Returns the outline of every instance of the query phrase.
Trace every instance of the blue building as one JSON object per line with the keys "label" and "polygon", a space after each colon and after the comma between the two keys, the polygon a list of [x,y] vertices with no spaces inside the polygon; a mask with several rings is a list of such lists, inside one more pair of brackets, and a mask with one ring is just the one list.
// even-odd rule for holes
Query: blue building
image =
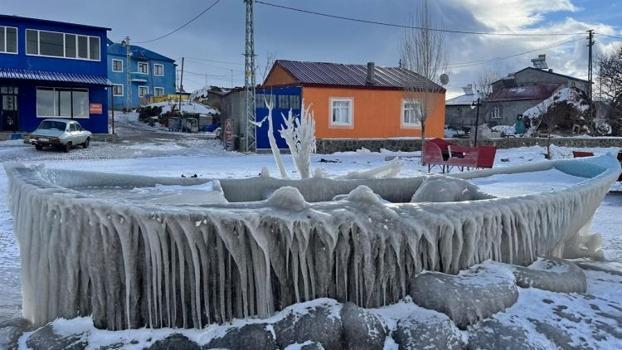
{"label": "blue building", "polygon": [[174,60],[139,46],[129,45],[129,60],[127,47],[123,44],[109,42],[107,58],[108,70],[108,76],[112,83],[113,96],[115,109],[121,109],[125,107],[135,108],[146,103],[148,98],[152,96],[162,96],[176,93],[176,66]]}
{"label": "blue building", "polygon": [[29,132],[35,129],[43,118],[60,118],[77,119],[83,127],[95,133],[108,133],[108,85],[106,60],[107,54],[107,28],[39,19],[4,15],[0,15],[0,132]]}

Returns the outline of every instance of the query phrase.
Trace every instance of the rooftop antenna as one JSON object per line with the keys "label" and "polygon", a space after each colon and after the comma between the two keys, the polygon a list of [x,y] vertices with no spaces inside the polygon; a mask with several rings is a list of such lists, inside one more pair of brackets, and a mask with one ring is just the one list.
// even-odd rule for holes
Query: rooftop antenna
{"label": "rooftop antenna", "polygon": [[255,64],[254,41],[254,31],[253,14],[254,0],[244,0],[246,7],[245,44],[245,103],[246,126],[245,145],[245,152],[251,152],[256,150],[256,136],[255,131],[256,111],[255,88],[256,83],[255,76]]}

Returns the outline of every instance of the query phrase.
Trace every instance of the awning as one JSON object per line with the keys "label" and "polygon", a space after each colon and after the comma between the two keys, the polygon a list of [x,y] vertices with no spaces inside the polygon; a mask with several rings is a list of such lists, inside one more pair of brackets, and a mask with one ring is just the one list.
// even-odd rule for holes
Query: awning
{"label": "awning", "polygon": [[0,67],[0,79],[30,80],[39,81],[68,82],[66,83],[78,83],[94,85],[102,85],[109,86],[113,84],[108,80],[106,76],[102,76],[85,74],[63,73],[59,72],[53,72],[34,70],[7,68]]}

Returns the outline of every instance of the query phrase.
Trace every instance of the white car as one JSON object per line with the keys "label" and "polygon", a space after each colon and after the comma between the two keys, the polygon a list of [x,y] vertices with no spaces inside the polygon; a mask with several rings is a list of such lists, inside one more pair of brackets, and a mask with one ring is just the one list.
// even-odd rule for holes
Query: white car
{"label": "white car", "polygon": [[40,124],[36,130],[32,133],[29,139],[30,143],[35,146],[36,150],[41,150],[45,147],[52,147],[59,148],[67,152],[74,146],[82,145],[85,149],[89,146],[92,133],[82,128],[78,122],[73,120],[57,119],[45,119]]}

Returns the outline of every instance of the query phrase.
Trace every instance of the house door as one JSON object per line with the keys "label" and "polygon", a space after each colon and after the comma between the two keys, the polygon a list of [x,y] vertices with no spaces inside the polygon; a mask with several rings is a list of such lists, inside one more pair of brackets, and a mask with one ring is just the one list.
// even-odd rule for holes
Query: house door
{"label": "house door", "polygon": [[0,131],[18,131],[19,127],[18,122],[19,118],[18,103],[18,88],[11,86],[0,86]]}

